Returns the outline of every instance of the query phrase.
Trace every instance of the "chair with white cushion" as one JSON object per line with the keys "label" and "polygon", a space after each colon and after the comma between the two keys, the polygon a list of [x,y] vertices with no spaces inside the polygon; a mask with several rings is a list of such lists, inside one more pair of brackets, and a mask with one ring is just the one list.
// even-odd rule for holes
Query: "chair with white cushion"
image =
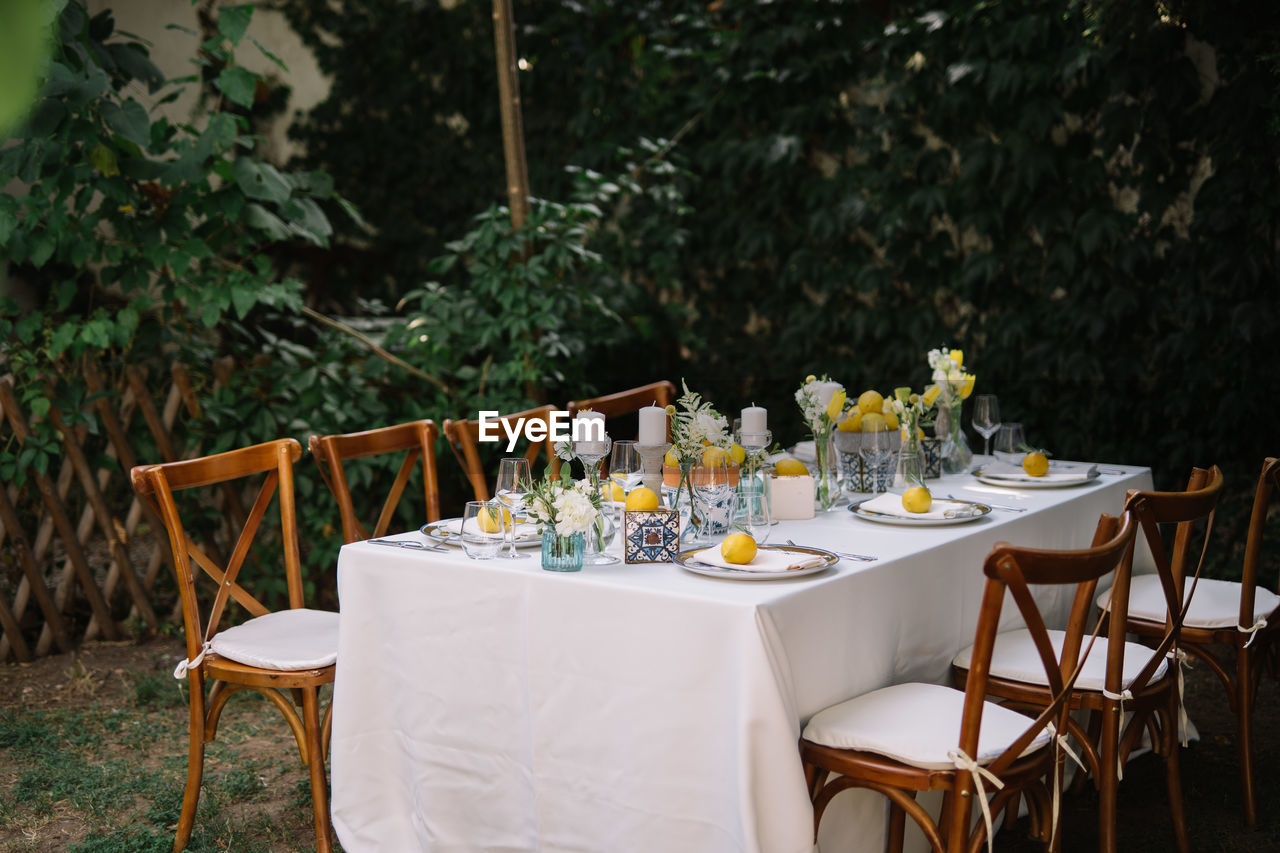
{"label": "chair with white cushion", "polygon": [[[1258,480],[1246,544],[1241,582],[1203,578],[1196,580],[1193,594],[1191,588],[1184,589],[1185,612],[1182,617],[1181,648],[1205,662],[1218,675],[1226,690],[1230,706],[1237,716],[1239,752],[1246,824],[1256,825],[1257,810],[1252,758],[1251,716],[1261,673],[1275,651],[1274,640],[1280,633],[1280,596],[1258,584],[1262,544],[1272,491],[1280,487],[1280,459],[1267,458]],[[1128,630],[1144,638],[1158,637],[1164,630],[1168,608],[1160,578],[1152,574],[1133,579],[1128,606]],[[1215,648],[1234,651],[1235,674],[1213,652]],[[1182,585],[1187,586],[1181,561],[1177,562]]]}
{"label": "chair with white cushion", "polygon": [[[823,813],[834,796],[849,788],[865,788],[885,794],[891,804],[887,850],[902,851],[907,814],[917,823],[936,852],[955,853],[977,850],[985,839],[990,849],[996,817],[1027,799],[1034,834],[1052,850],[1060,849],[1057,801],[1064,758],[1058,737],[1066,723],[1068,695],[1079,672],[1077,657],[1081,646],[1081,623],[1068,632],[1067,641],[1054,649],[1030,588],[1075,585],[1099,579],[1123,564],[1133,541],[1133,521],[1102,516],[1093,548],[1071,551],[1043,551],[998,543],[983,563],[986,583],[979,615],[970,678],[964,691],[936,684],[913,683],[890,686],[854,698],[816,713],[803,731],[800,748],[814,811],[815,840]],[[1016,604],[1037,647],[1041,678],[1050,685],[1055,697],[1032,717],[985,700],[987,672],[1006,596]],[[936,820],[915,800],[918,791],[944,790],[941,816]],[[983,817],[975,825],[971,818],[975,799]]]}
{"label": "chair with white cushion", "polygon": [[[305,609],[292,472],[302,447],[291,437],[203,458],[132,468],[131,479],[135,491],[161,516],[168,533],[185,627],[187,659],[179,663],[175,678],[189,678],[190,738],[186,786],[173,850],[184,850],[190,838],[200,791],[206,742],[213,741],[221,711],[231,695],[246,688],[262,694],[283,713],[295,737],[302,760],[309,769],[317,850],[331,850],[325,767],[329,725],[328,712],[321,723],[318,688],[333,681],[337,653],[338,613]],[[254,478],[262,474],[261,485],[225,566],[221,566],[190,538],[183,522],[175,492]],[[252,552],[257,575],[283,571],[288,593],[288,608],[272,612],[237,581],[242,567]],[[195,564],[216,583],[217,591],[204,608],[197,593]],[[248,620],[224,630],[223,619],[232,600],[247,612]],[[257,535],[278,490],[279,528]],[[197,494],[190,505],[192,515],[200,506]],[[281,566],[263,552],[268,545]],[[206,679],[213,683],[207,697],[204,689]]]}

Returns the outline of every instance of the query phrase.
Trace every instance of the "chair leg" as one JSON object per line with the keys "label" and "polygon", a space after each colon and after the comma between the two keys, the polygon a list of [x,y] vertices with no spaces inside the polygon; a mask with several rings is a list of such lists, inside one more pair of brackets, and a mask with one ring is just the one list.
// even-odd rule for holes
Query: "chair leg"
{"label": "chair leg", "polygon": [[1240,646],[1237,650],[1237,673],[1235,686],[1237,692],[1238,746],[1246,826],[1254,827],[1257,821],[1256,794],[1252,763],[1252,733],[1251,716],[1254,696],[1252,687],[1254,679],[1252,653]]}
{"label": "chair leg", "polygon": [[905,821],[906,815],[902,807],[890,801],[890,807],[887,839],[885,849],[889,853],[902,853],[903,849],[905,833]]}
{"label": "chair leg", "polygon": [[1096,784],[1099,794],[1099,853],[1117,853],[1116,831],[1118,774],[1117,768],[1120,732],[1123,721],[1119,706],[1115,705],[1099,712],[1104,718],[1101,723],[1098,758],[1099,766]]}
{"label": "chair leg", "polygon": [[317,845],[317,853],[331,853],[331,831],[327,795],[327,786],[321,725],[318,707],[317,688],[307,688],[302,691],[304,723],[308,742],[308,763],[313,804],[313,812]]}
{"label": "chair leg", "polygon": [[1168,714],[1167,723],[1164,727],[1164,740],[1166,744],[1165,767],[1167,792],[1176,845],[1179,853],[1191,853],[1186,827],[1180,776],[1180,757],[1179,702],[1177,692],[1170,689],[1170,697],[1166,713]]}
{"label": "chair leg", "polygon": [[183,801],[173,848],[174,853],[184,850],[189,842],[193,827],[201,788],[205,745],[204,679],[200,669],[191,669],[188,676],[189,704],[189,750],[188,771],[184,791]]}

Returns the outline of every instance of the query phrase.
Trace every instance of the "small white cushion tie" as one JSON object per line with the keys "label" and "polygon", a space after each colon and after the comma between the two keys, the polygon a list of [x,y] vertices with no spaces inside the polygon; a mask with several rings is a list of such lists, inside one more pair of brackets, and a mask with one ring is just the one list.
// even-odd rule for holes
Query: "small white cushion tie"
{"label": "small white cushion tie", "polygon": [[[1118,694],[1112,692],[1104,688],[1101,692],[1104,697],[1119,702],[1120,725],[1123,726],[1125,710],[1125,701],[1133,701],[1133,696],[1130,690],[1126,689]],[[1123,769],[1124,761],[1117,752],[1117,780],[1123,780]]]}
{"label": "small white cushion tie", "polygon": [[[1060,764],[1055,754],[1052,811],[1052,828],[1049,849],[1054,849],[1054,842],[1059,824],[1060,801],[1062,784]],[[1079,756],[1068,744],[1068,734],[1055,734],[1055,748],[1064,752],[1080,767],[1082,771],[1088,773],[1087,768]]]}
{"label": "small white cushion tie", "polygon": [[1259,618],[1252,626],[1247,628],[1237,625],[1237,630],[1242,633],[1251,635],[1243,648],[1248,649],[1257,637],[1257,632],[1262,629],[1267,627],[1269,622],[1264,618]]}
{"label": "small white cushion tie", "polygon": [[1188,734],[1189,720],[1185,710],[1184,697],[1184,688],[1183,667],[1190,668],[1188,653],[1180,648],[1174,648],[1167,653],[1166,657],[1177,662],[1176,673],[1179,709],[1179,735],[1181,746],[1185,748],[1188,744]]}
{"label": "small white cushion tie", "polygon": [[200,653],[190,660],[184,659],[179,661],[173,673],[173,677],[178,680],[181,680],[188,677],[189,671],[199,666],[202,662],[206,654],[211,649],[211,643],[207,640],[203,645]]}
{"label": "small white cushion tie", "polygon": [[969,772],[973,779],[978,802],[981,808],[987,832],[987,844],[989,853],[993,853],[993,844],[994,828],[983,781],[984,775],[997,789],[1001,789],[1005,786],[1001,780],[984,767],[980,765],[961,749],[949,750],[947,754],[958,770]]}

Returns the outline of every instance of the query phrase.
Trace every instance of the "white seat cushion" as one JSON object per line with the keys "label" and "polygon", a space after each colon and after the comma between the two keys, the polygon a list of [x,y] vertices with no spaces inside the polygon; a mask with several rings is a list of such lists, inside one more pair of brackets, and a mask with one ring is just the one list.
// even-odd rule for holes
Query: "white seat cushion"
{"label": "white seat cushion", "polygon": [[[1240,583],[1215,579],[1202,578],[1198,581],[1184,624],[1189,627],[1209,629],[1231,628],[1237,625],[1242,587]],[[1158,575],[1144,574],[1132,579],[1130,589],[1129,616],[1163,623],[1166,616],[1166,603]],[[1257,587],[1255,595],[1254,618],[1247,627],[1274,611],[1280,603],[1280,596],[1262,587]],[[1110,589],[1098,595],[1097,604],[1101,609],[1109,601]],[[1191,592],[1191,581],[1189,577],[1186,584],[1186,592]]]}
{"label": "white seat cushion", "polygon": [[[820,711],[810,720],[802,736],[812,742],[838,748],[868,751],[883,755],[909,765],[927,769],[947,769],[955,766],[948,754],[959,746],[964,693],[951,687],[921,683],[909,683],[882,688]],[[985,702],[975,760],[980,764],[991,763],[1031,726],[1033,719],[990,702]],[[1052,739],[1052,727],[1048,727],[1036,736],[1023,755],[1045,747]]]}
{"label": "white seat cushion", "polygon": [[[997,636],[991,660],[990,676],[1029,684],[1048,685],[1045,670],[1029,631],[1025,628],[1001,633]],[[1108,647],[1107,637],[1098,636],[1075,683],[1077,689],[1098,692],[1104,688]],[[1138,643],[1126,642],[1122,674],[1122,689],[1127,688],[1151,658],[1153,650]],[[1056,656],[1060,658],[1065,632],[1049,629],[1048,634]],[[972,646],[960,652],[952,661],[955,666],[965,669],[969,668],[973,650]],[[1152,683],[1163,676],[1167,669],[1167,661],[1162,659],[1151,679]],[[1088,646],[1089,636],[1084,636],[1081,652]]]}
{"label": "white seat cushion", "polygon": [[219,633],[211,640],[210,649],[220,656],[243,664],[282,671],[294,671],[323,668],[335,663],[337,657],[339,613],[306,609],[289,609],[263,615]]}

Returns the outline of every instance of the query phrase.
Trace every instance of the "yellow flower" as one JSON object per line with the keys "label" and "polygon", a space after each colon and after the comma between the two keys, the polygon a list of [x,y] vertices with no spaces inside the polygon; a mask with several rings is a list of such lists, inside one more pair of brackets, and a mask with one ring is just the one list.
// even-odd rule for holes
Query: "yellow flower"
{"label": "yellow flower", "polygon": [[837,390],[832,397],[827,408],[826,413],[829,420],[833,420],[839,415],[843,408],[847,396],[845,390]]}
{"label": "yellow flower", "polygon": [[816,381],[816,377],[810,373],[805,380],[805,384],[812,383]]}
{"label": "yellow flower", "polygon": [[669,404],[665,408],[665,413],[670,416],[676,414],[676,406]]}
{"label": "yellow flower", "polygon": [[934,384],[927,387],[922,399],[925,406],[932,406],[936,400],[941,390],[939,385]]}
{"label": "yellow flower", "polygon": [[963,364],[963,351],[959,349],[949,349],[949,355],[952,361],[958,366]]}
{"label": "yellow flower", "polygon": [[963,383],[960,390],[960,396],[962,400],[968,398],[973,391],[976,380],[976,376],[972,374],[964,374]]}

